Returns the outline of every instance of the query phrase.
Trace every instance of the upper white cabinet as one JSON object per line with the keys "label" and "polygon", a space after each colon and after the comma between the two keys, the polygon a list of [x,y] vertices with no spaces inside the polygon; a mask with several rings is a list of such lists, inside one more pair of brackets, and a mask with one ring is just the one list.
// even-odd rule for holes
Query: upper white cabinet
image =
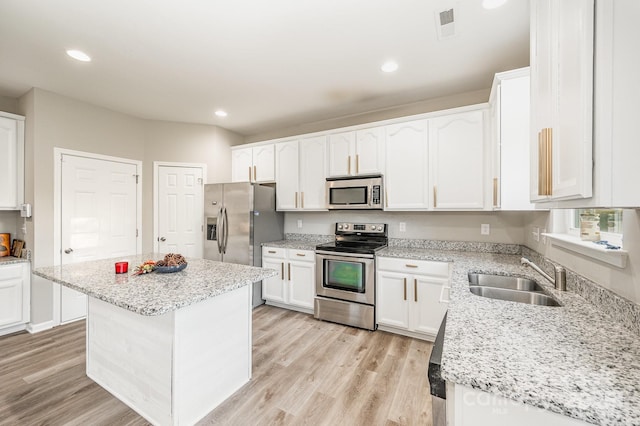
{"label": "upper white cabinet", "polygon": [[[557,51],[556,72],[562,74],[552,81],[562,125],[560,129],[552,128],[553,158],[553,185],[551,197],[537,196],[536,168],[532,168],[532,196],[542,208],[640,207],[640,193],[637,189],[640,173],[637,160],[640,156],[640,145],[637,141],[637,101],[640,97],[640,81],[637,77],[640,66],[640,52],[633,41],[637,40],[640,11],[637,0],[599,1],[595,3],[589,0],[556,1],[552,2],[535,0],[532,4],[532,60],[532,117],[543,116],[545,105],[538,101],[545,92],[540,89],[548,86],[540,76],[540,56],[533,53],[543,50],[538,44],[545,41],[544,34],[560,34],[554,39]],[[581,185],[586,186],[582,192],[587,198],[557,200],[566,188],[576,188]],[[542,123],[536,128],[532,127],[532,154],[538,157],[538,132],[550,125]],[[593,97],[592,121],[593,133],[592,142],[586,140],[591,128],[589,108]],[[564,32],[553,28],[561,23]],[[534,79],[534,65],[538,66],[538,70]]]}
{"label": "upper white cabinet", "polygon": [[428,174],[428,119],[407,122],[389,125],[385,127],[386,137],[386,170],[384,178],[385,192],[385,210],[423,210],[429,208]]}
{"label": "upper white cabinet", "polygon": [[383,172],[384,168],[384,127],[374,127],[366,129],[330,134],[328,140],[329,176],[350,176],[374,174],[379,174]]}
{"label": "upper white cabinet", "polygon": [[492,205],[494,209],[507,210],[534,210],[535,206],[529,200],[530,163],[529,158],[530,116],[530,88],[529,67],[496,74],[494,81],[490,98],[491,108],[491,137],[493,178],[492,195]]}
{"label": "upper white cabinet", "polygon": [[29,263],[19,263],[0,266],[0,335],[6,334],[25,329],[26,325],[30,319],[30,268]]}
{"label": "upper white cabinet", "polygon": [[484,175],[485,149],[484,125],[483,110],[476,110],[429,119],[429,166],[433,205],[434,209],[454,210],[459,209],[484,209],[485,179]]}
{"label": "upper white cabinet", "polygon": [[325,165],[326,151],[326,136],[320,136],[291,141],[275,143],[276,185],[276,196],[277,210],[326,210],[325,189],[326,169]]}
{"label": "upper white cabinet", "polygon": [[273,182],[275,179],[274,144],[266,144],[250,147],[232,149],[232,182],[253,182],[257,183],[264,182]]}
{"label": "upper white cabinet", "polygon": [[594,0],[531,0],[531,44],[530,48],[531,78],[531,125],[530,148],[531,162],[530,197],[532,201],[547,201],[551,200],[585,198],[592,196],[592,149],[594,30]]}
{"label": "upper white cabinet", "polygon": [[0,188],[0,210],[17,210],[24,200],[24,117],[8,113],[0,112],[0,180],[2,184]]}

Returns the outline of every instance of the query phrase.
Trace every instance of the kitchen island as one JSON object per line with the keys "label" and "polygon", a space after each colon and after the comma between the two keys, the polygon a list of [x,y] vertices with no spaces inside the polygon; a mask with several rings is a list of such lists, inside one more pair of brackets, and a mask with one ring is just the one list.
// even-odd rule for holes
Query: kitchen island
{"label": "kitchen island", "polygon": [[[152,423],[162,425],[194,424],[248,381],[251,376],[251,317],[252,283],[276,275],[278,271],[242,265],[190,258],[186,269],[177,273],[133,275],[133,268],[148,259],[162,259],[162,254],[154,253],[36,269],[35,274],[88,295],[86,366],[87,375]],[[115,261],[128,261],[130,270],[125,274],[114,274]]]}

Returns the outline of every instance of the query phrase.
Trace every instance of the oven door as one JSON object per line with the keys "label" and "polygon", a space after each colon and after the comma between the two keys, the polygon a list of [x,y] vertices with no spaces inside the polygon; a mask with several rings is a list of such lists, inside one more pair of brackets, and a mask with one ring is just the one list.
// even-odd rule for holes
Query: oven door
{"label": "oven door", "polygon": [[343,253],[316,252],[316,295],[335,299],[358,302],[371,305],[375,305],[375,263],[373,255],[367,255]]}

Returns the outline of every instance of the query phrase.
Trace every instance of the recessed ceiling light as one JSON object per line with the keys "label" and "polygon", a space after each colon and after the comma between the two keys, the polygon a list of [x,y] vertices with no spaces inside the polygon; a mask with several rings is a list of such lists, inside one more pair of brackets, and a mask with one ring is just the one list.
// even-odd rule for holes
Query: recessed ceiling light
{"label": "recessed ceiling light", "polygon": [[483,0],[483,7],[486,9],[494,9],[499,7],[505,4],[508,0]]}
{"label": "recessed ceiling light", "polygon": [[398,68],[398,64],[394,61],[387,61],[381,66],[381,70],[384,72],[389,73],[396,71]]}
{"label": "recessed ceiling light", "polygon": [[66,51],[67,55],[79,61],[86,62],[90,62],[91,58],[85,53],[79,50],[75,50],[71,49]]}
{"label": "recessed ceiling light", "polygon": [[228,115],[226,111],[222,110],[217,110],[216,112],[215,110],[215,115],[219,117],[226,117]]}

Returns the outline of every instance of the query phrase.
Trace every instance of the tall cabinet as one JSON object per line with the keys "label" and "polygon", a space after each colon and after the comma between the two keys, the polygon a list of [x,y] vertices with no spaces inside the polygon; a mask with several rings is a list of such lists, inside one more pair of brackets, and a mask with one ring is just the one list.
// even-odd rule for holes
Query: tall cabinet
{"label": "tall cabinet", "polygon": [[24,201],[24,118],[25,117],[0,111],[0,183],[0,210],[17,210]]}
{"label": "tall cabinet", "polygon": [[592,142],[594,39],[594,0],[531,0],[531,122],[530,152],[531,162],[530,197],[532,201],[545,201],[566,199],[587,198],[592,196]]}

